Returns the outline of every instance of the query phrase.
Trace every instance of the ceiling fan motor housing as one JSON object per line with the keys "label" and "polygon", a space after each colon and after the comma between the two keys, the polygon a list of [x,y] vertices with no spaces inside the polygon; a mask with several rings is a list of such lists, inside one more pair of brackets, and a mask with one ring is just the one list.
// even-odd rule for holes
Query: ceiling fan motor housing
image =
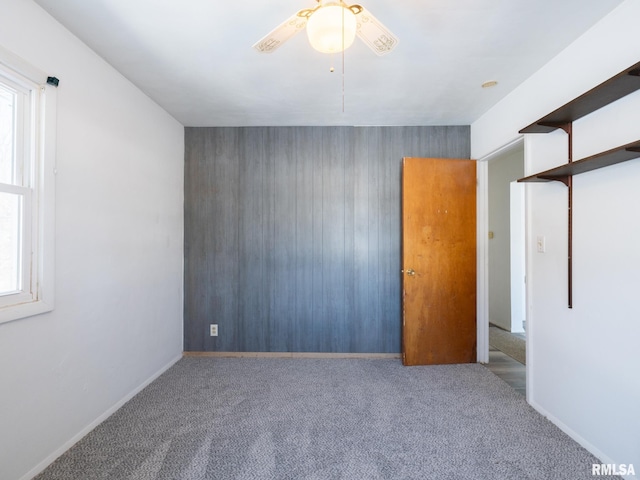
{"label": "ceiling fan motor housing", "polygon": [[356,14],[353,9],[342,2],[328,2],[322,4],[309,15],[306,27],[309,41],[313,48],[323,53],[335,53],[343,51],[352,45],[356,35],[357,23]]}

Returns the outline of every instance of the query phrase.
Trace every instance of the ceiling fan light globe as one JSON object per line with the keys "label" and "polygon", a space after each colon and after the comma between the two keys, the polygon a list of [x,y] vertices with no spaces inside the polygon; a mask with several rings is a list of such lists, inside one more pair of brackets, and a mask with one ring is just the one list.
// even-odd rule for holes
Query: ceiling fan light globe
{"label": "ceiling fan light globe", "polygon": [[356,35],[357,22],[355,14],[351,10],[340,4],[330,4],[322,7],[315,11],[309,18],[306,25],[307,33],[311,46],[315,49],[323,53],[338,53],[352,45]]}

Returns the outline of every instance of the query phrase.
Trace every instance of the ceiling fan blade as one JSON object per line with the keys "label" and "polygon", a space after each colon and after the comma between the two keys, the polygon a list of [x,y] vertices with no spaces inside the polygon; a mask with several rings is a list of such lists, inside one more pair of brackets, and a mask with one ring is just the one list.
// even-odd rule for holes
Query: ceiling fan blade
{"label": "ceiling fan blade", "polygon": [[307,21],[307,17],[301,17],[296,13],[252,46],[260,53],[271,53],[288,40],[304,29]]}
{"label": "ceiling fan blade", "polygon": [[363,7],[361,13],[357,14],[357,34],[378,56],[382,56],[388,53],[398,45],[399,39],[393,34],[376,18]]}

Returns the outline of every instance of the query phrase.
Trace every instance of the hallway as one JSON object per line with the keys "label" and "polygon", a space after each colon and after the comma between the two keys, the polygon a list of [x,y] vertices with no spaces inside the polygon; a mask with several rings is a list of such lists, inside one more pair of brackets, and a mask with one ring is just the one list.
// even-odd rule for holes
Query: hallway
{"label": "hallway", "polygon": [[510,353],[515,357],[525,361],[525,345],[522,340],[526,340],[526,334],[510,333],[490,325],[490,337],[489,362],[486,366],[490,371],[503,380],[512,387],[519,393],[526,397],[526,369],[525,365],[499,349],[500,348]]}

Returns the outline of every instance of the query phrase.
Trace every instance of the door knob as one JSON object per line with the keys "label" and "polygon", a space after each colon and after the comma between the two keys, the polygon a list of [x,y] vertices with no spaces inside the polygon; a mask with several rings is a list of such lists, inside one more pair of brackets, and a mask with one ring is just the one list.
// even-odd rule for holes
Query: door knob
{"label": "door knob", "polygon": [[415,275],[415,271],[412,269],[407,269],[406,272],[406,274],[410,276],[414,276]]}

